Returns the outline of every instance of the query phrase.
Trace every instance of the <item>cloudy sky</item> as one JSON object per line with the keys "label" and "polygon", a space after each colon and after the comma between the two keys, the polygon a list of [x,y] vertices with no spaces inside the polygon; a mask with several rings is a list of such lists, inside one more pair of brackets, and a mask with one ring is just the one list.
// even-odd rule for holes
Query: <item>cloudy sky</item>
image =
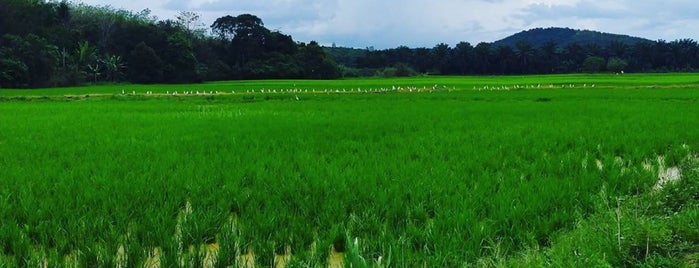
{"label": "cloudy sky", "polygon": [[362,48],[368,47],[389,48],[404,45],[411,47],[432,47],[439,43],[455,44],[466,40],[474,45],[480,42],[492,42],[521,31],[537,27],[565,27],[631,35],[655,40],[662,39],[670,41],[683,38],[699,39],[699,3],[695,0],[672,0],[658,1],[636,0],[147,0],[73,0],[87,4],[139,11],[147,8],[161,20],[174,18],[181,11],[193,11],[200,14],[202,24],[208,28],[216,18],[227,15],[254,14],[261,18],[267,28],[292,35],[295,40],[305,42],[315,40],[322,44]]}

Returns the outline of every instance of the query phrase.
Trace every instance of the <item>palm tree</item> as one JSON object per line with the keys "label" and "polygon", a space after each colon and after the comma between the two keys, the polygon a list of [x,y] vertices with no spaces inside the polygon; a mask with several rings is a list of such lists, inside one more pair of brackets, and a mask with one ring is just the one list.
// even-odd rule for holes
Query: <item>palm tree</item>
{"label": "palm tree", "polygon": [[84,75],[92,74],[94,66],[91,67],[88,65],[93,64],[96,54],[95,48],[90,45],[87,41],[81,41],[78,45],[78,47],[75,52],[75,61],[76,65],[74,66],[77,73]]}
{"label": "palm tree", "polygon": [[530,65],[534,56],[535,49],[533,47],[529,42],[525,41],[521,41],[516,44],[516,53],[520,66],[520,71],[523,73],[531,73]]}
{"label": "palm tree", "polygon": [[77,64],[78,62],[78,68],[80,68],[84,66],[94,58],[96,54],[96,50],[86,41],[83,41],[78,44],[78,48],[76,50]]}

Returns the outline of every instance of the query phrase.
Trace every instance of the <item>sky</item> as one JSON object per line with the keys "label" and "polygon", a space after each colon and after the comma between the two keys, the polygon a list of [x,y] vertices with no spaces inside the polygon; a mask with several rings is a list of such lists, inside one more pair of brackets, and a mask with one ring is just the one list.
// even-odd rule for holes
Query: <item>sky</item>
{"label": "sky", "polygon": [[360,48],[372,47],[378,49],[392,48],[400,46],[417,47],[432,47],[442,42],[452,46],[464,40],[475,46],[478,42],[492,42],[524,30],[540,27],[564,27],[630,35],[655,40],[699,39],[699,0],[672,0],[658,1],[636,0],[323,0],[123,0],[74,0],[74,2],[130,10],[136,12],[147,9],[160,20],[174,19],[180,11],[193,11],[200,15],[202,27],[208,28],[217,18],[227,15],[252,14],[261,18],[266,27],[292,36],[294,40],[302,42],[316,41],[321,44]]}

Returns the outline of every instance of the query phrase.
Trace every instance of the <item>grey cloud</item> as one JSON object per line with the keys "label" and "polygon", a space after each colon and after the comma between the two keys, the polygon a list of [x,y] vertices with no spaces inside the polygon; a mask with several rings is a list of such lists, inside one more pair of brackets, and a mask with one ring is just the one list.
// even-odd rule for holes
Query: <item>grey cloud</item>
{"label": "grey cloud", "polygon": [[536,19],[536,17],[571,18],[604,19],[647,19],[660,18],[672,20],[683,19],[694,19],[699,12],[699,4],[695,1],[680,0],[669,3],[665,1],[636,1],[632,0],[612,1],[597,1],[583,0],[574,5],[559,5],[533,4],[526,8],[524,12],[529,19]]}
{"label": "grey cloud", "polygon": [[189,10],[190,8],[189,3],[191,2],[188,0],[169,0],[162,5],[162,7],[169,10],[178,11]]}
{"label": "grey cloud", "polygon": [[629,11],[625,9],[606,7],[595,1],[582,1],[574,5],[557,5],[533,4],[524,9],[524,13],[521,17],[525,20],[530,22],[545,19],[568,19],[585,18],[604,19],[624,17],[628,15]]}
{"label": "grey cloud", "polygon": [[629,0],[613,1],[597,0],[599,1],[584,0],[572,5],[556,4],[552,5],[540,4],[532,4],[523,9],[523,13],[518,17],[524,21],[525,26],[535,26],[539,27],[552,26],[561,26],[583,28],[594,30],[633,35],[653,39],[673,39],[691,37],[689,33],[682,34],[677,27],[687,29],[697,24],[696,14],[699,14],[699,4],[694,1],[681,0],[677,1],[635,1]]}
{"label": "grey cloud", "polygon": [[[469,38],[476,39],[474,32],[487,32],[493,29],[484,29],[486,24],[492,27],[492,23],[482,23],[476,18],[494,5],[506,5],[514,0],[445,0],[438,2],[427,0],[408,0],[397,3],[393,1],[349,0],[318,1],[314,0],[263,0],[254,2],[248,1],[216,1],[200,5],[195,9],[200,12],[225,12],[231,15],[250,13],[260,16],[267,26],[291,34],[296,38],[334,41],[336,42],[351,41],[346,45],[359,46],[375,46],[379,47],[403,45],[419,46],[444,42],[455,43]],[[503,19],[500,23],[507,23]]]}
{"label": "grey cloud", "polygon": [[289,25],[296,24],[306,21],[320,19],[324,12],[325,6],[317,3],[319,1],[305,0],[273,0],[251,1],[222,1],[218,1],[205,3],[193,9],[199,12],[214,12],[233,16],[245,13],[253,14],[261,18],[265,24],[274,28],[278,27],[285,28]]}
{"label": "grey cloud", "polygon": [[626,4],[633,7],[636,15],[643,17],[657,18],[674,21],[682,19],[696,19],[699,12],[699,2],[691,0],[655,1],[635,1],[625,0]]}
{"label": "grey cloud", "polygon": [[[161,18],[171,18],[174,12],[182,10],[194,11],[201,14],[203,23],[209,25],[220,16],[247,13],[259,16],[268,28],[281,31],[293,36],[295,40],[306,42],[313,40],[326,44],[335,42],[339,45],[359,47],[374,46],[378,48],[393,47],[401,45],[430,47],[441,42],[454,45],[460,41],[475,43],[483,41],[494,41],[520,31],[535,27],[568,27],[634,35],[654,39],[670,40],[696,37],[695,29],[699,29],[699,19],[695,18],[699,11],[699,3],[694,0],[652,1],[617,0],[467,0],[256,0],[151,0],[147,2],[135,0],[119,1],[120,6],[141,10],[145,5]],[[90,5],[108,0],[81,0]]]}

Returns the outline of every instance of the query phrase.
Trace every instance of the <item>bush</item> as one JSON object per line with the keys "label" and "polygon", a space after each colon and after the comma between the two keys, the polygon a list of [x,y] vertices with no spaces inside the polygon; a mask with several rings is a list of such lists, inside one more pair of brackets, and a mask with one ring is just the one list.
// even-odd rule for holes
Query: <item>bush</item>
{"label": "bush", "polygon": [[603,68],[605,64],[605,60],[603,58],[595,56],[589,56],[584,60],[583,65],[583,69],[585,72],[592,73],[596,73],[602,71]]}
{"label": "bush", "polygon": [[387,67],[382,70],[377,72],[377,76],[390,78],[391,77],[406,77],[415,76],[418,74],[416,71],[406,64],[402,63],[398,63],[393,67]]}
{"label": "bush", "polygon": [[607,66],[607,70],[613,72],[618,73],[623,71],[628,65],[628,63],[624,60],[619,58],[613,57],[608,60]]}

